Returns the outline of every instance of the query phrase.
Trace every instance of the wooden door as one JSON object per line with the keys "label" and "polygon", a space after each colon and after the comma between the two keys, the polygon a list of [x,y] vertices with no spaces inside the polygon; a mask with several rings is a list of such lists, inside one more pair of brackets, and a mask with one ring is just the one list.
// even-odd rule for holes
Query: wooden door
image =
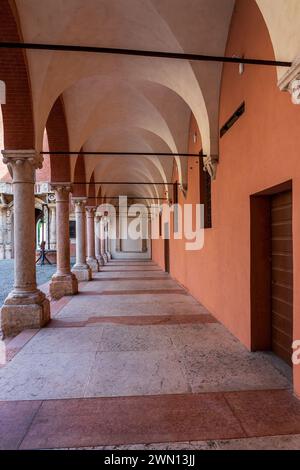
{"label": "wooden door", "polygon": [[288,191],[271,196],[271,203],[272,264],[271,323],[272,349],[274,353],[291,365],[293,334],[293,248],[292,225],[292,191]]}

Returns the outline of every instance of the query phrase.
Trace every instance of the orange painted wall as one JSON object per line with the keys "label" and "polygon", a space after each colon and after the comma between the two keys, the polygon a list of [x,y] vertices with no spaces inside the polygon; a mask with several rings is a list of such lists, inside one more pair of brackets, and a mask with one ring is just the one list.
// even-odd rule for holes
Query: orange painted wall
{"label": "orange painted wall", "polygon": [[[300,339],[300,291],[297,287],[300,281],[300,214],[300,173],[299,140],[300,107],[293,105],[289,94],[278,90],[276,68],[268,67],[246,66],[243,75],[239,75],[237,65],[225,64],[223,74],[220,101],[220,128],[244,100],[246,104],[246,112],[220,141],[220,161],[216,180],[212,185],[212,213],[213,229],[205,229],[205,244],[203,250],[196,252],[184,252],[184,241],[171,241],[171,275],[181,283],[221,321],[236,336],[249,348],[250,344],[250,195],[292,179],[293,183],[294,286],[294,339]],[[274,59],[274,54],[268,31],[261,14],[254,0],[237,0],[228,40],[226,56],[241,55],[249,57]],[[189,159],[188,190],[185,202],[199,202],[199,180],[196,159]],[[161,264],[162,243],[153,241],[154,259]],[[294,381],[296,393],[300,396],[300,366],[294,366]],[[196,127],[195,121],[192,116],[190,137]],[[190,140],[190,151],[200,150],[201,142],[196,149]],[[183,202],[182,194],[179,202]]]}

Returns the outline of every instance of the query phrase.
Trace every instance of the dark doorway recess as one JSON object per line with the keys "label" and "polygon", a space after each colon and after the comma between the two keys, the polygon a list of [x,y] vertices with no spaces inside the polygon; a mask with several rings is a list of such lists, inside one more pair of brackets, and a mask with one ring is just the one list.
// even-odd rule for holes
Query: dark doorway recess
{"label": "dark doorway recess", "polygon": [[170,254],[169,239],[165,239],[164,242],[164,246],[165,264],[165,272],[170,273]]}
{"label": "dark doorway recess", "polygon": [[252,350],[270,350],[286,362],[291,365],[293,334],[293,240],[292,217],[292,181],[282,184],[251,196],[250,201],[251,223],[251,344]]}
{"label": "dark doorway recess", "polygon": [[[203,160],[200,158],[199,165],[199,173],[200,195],[200,204],[204,204],[204,229],[212,228],[212,213],[211,190],[211,178],[208,172],[204,170]],[[202,155],[202,152],[199,153]]]}

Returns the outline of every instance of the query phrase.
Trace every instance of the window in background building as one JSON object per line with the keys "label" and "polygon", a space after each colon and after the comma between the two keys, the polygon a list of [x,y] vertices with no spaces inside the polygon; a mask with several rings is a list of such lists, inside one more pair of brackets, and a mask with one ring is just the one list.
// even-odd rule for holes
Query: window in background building
{"label": "window in background building", "polygon": [[75,239],[76,237],[76,221],[69,221],[69,229],[70,237],[71,239]]}

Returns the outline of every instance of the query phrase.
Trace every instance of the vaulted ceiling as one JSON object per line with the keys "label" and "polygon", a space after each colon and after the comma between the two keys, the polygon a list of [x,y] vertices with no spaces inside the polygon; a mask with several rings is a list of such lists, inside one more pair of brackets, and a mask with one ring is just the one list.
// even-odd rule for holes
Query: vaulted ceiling
{"label": "vaulted ceiling", "polygon": [[[36,144],[38,150],[42,149],[43,135],[49,113],[56,99],[61,95],[64,101],[71,151],[95,151],[188,152],[189,117],[194,114],[201,133],[203,149],[206,154],[218,154],[218,110],[222,63],[193,62],[155,58],[92,54],[77,52],[72,53],[28,50],[27,55],[33,98]],[[33,0],[15,0],[24,42],[88,45],[108,47],[200,53],[220,56],[224,55],[235,0],[53,0],[49,1]],[[85,156],[86,179],[93,177],[95,181],[171,181],[173,159],[168,157],[94,157]],[[276,0],[276,9],[273,0],[256,0],[267,22],[277,58],[287,60],[294,60],[299,28],[290,25],[300,18],[300,0]],[[157,197],[164,194],[167,186],[132,186],[102,185],[102,195],[113,196],[123,193],[133,196]],[[176,158],[180,182],[185,184],[187,175],[186,158]],[[76,157],[72,157],[71,171],[74,178]],[[279,15],[280,9],[286,13],[286,19]],[[284,43],[290,45],[287,51],[282,49]]]}
{"label": "vaulted ceiling", "polygon": [[[71,151],[106,151],[187,152],[189,123],[192,111],[200,127],[204,151],[208,153],[217,153],[218,139],[217,132],[219,88],[222,68],[220,64],[193,63],[173,60],[123,56],[101,56],[92,54],[36,51],[27,51],[32,86],[37,149],[41,148],[43,134],[48,115],[55,100],[62,94],[65,106]],[[223,55],[235,0],[172,0],[172,9],[169,0],[54,0],[46,3],[39,0],[16,0],[24,42],[88,45],[197,53],[201,52],[213,55]],[[111,180],[148,181],[168,181],[171,177],[173,159],[166,157],[140,158],[85,157],[87,179],[94,173],[95,181]],[[186,179],[186,160],[178,157],[177,161],[181,183]],[[126,187],[121,190],[139,195],[148,189],[136,186]],[[103,189],[113,195],[119,193],[120,188],[112,186]],[[164,191],[163,187],[153,187],[150,192],[153,196]],[[72,164],[73,173],[76,161],[74,157]]]}

